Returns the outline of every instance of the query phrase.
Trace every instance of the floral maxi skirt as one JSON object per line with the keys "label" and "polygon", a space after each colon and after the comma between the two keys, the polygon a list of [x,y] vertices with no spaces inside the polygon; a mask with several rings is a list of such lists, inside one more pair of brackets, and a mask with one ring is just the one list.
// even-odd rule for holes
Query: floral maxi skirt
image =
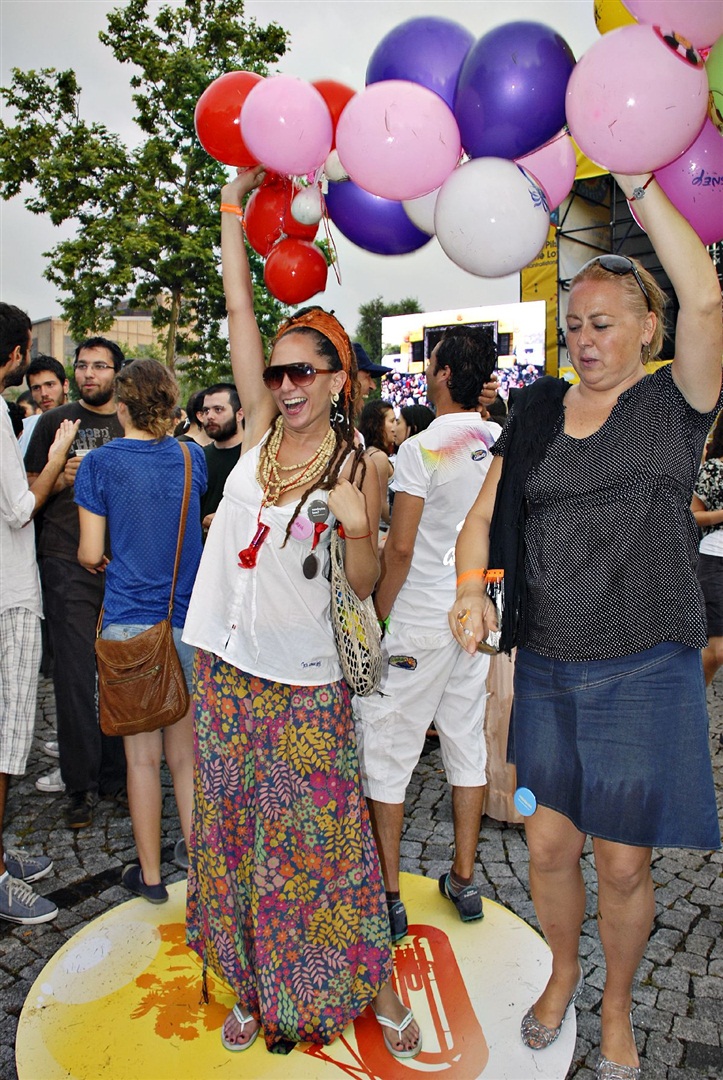
{"label": "floral maxi skirt", "polygon": [[342,682],[312,687],[287,685],[248,675],[210,653],[197,652],[194,806],[187,907],[187,941],[207,965],[229,984],[242,1006],[260,1021],[269,1051],[287,1054],[297,1042],[329,1043],[362,1012],[391,975],[392,963],[388,921],[377,852],[362,791],[347,686]]}

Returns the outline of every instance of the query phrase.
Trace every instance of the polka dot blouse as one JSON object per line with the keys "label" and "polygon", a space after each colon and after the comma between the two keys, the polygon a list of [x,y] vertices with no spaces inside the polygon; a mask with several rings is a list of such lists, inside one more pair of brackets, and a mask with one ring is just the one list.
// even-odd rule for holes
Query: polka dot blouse
{"label": "polka dot blouse", "polygon": [[[525,646],[547,657],[570,661],[608,659],[644,650],[664,641],[681,642],[697,649],[707,643],[703,602],[693,568],[697,560],[698,534],[689,506],[706,436],[723,402],[723,392],[715,410],[703,415],[689,406],[675,385],[667,365],[623,392],[602,428],[582,440],[565,435],[562,417],[545,457],[527,478],[526,570],[529,612]],[[492,453],[505,454],[504,431]]]}

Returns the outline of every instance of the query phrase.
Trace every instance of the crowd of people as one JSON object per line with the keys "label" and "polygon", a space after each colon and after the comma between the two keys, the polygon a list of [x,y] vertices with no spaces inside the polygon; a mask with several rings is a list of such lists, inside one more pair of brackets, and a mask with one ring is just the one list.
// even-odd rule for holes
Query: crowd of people
{"label": "crowd of people", "polygon": [[[169,763],[182,832],[175,860],[188,871],[187,942],[207,969],[227,984],[236,1000],[220,1035],[227,1051],[244,1052],[262,1035],[269,1052],[286,1054],[299,1042],[329,1043],[370,1005],[391,1055],[410,1059],[421,1052],[424,1034],[393,982],[393,948],[409,927],[398,875],[405,792],[432,724],[452,793],[454,849],[438,891],[465,923],[481,919],[484,905],[474,875],[487,772],[486,708],[490,634],[515,658],[508,758],[532,804],[525,820],[533,901],[552,955],[551,979],[521,1019],[520,1038],[535,1052],[552,1045],[584,984],[578,944],[586,905],[580,853],[591,835],[598,879],[598,927],[606,962],[598,1080],[635,1080],[641,1071],[631,1021],[632,985],[655,914],[650,867],[652,846],[720,847],[708,741],[705,688],[723,659],[721,424],[701,465],[706,438],[722,406],[720,290],[713,263],[690,227],[648,177],[619,177],[675,289],[680,306],[673,363],[648,376],[644,364],[659,354],[664,329],[664,294],[639,263],[618,255],[597,256],[571,280],[565,335],[577,382],[526,379],[508,418],[497,394],[495,343],[472,327],[453,327],[434,348],[424,372],[425,402],[404,376],[391,383],[406,404],[364,399],[384,372],[333,317],[316,306],[298,311],[280,325],[267,362],[256,319],[242,224],[244,200],[264,179],[259,167],[241,171],[222,191],[222,253],[233,380],[194,393],[180,425],[176,378],[156,360],[126,360],[116,342],[93,336],[76,347],[73,367],[79,400],[69,402],[65,370],[51,357],[30,361],[31,323],[19,309],[0,303],[0,378],[3,389],[26,383],[37,412],[13,424],[4,397],[0,406],[2,600],[0,604],[0,918],[29,925],[54,919],[58,908],[31,887],[52,870],[51,858],[1,846],[9,777],[23,773],[30,752],[41,652],[52,672],[57,708],[57,769],[37,782],[40,791],[65,791],[67,827],[87,828],[99,797],[127,800],[139,858],[121,874],[124,886],[154,904],[167,901],[160,860],[161,760]],[[165,617],[175,581],[171,624],[193,704],[177,725],[120,739],[101,733],[96,709],[95,637],[127,641]],[[355,698],[344,680],[330,617],[329,553],[334,531],[344,538],[344,570],[358,598],[372,597],[382,630],[383,675],[377,693]],[[504,616],[487,591],[489,568],[504,570]],[[184,491],[191,491],[177,578],[174,565]]]}

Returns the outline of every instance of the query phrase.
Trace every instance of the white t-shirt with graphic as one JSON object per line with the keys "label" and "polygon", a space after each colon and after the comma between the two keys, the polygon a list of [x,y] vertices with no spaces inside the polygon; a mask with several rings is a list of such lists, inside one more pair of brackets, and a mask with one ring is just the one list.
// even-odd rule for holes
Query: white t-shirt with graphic
{"label": "white t-shirt with graphic", "polygon": [[481,419],[476,411],[444,414],[435,419],[428,428],[402,443],[398,452],[395,471],[391,486],[394,491],[421,498],[425,501],[408,576],[393,605],[390,620],[436,631],[448,628],[447,613],[454,600],[456,589],[454,554],[456,539],[468,512],[476,499],[492,460],[490,449],[501,433],[499,425]]}

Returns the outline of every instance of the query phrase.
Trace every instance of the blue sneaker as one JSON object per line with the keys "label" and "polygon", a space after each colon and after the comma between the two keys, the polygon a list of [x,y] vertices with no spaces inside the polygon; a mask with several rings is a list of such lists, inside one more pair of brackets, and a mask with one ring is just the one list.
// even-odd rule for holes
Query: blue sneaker
{"label": "blue sneaker", "polygon": [[441,894],[455,905],[462,921],[467,922],[479,920],[483,918],[482,898],[479,888],[473,884],[466,886],[456,895],[451,889],[449,881],[450,874],[446,873],[439,878],[439,887]]}
{"label": "blue sneaker", "polygon": [[7,871],[13,877],[29,884],[41,879],[51,872],[53,865],[52,860],[45,856],[32,856],[26,851],[22,849],[7,849],[4,858]]}
{"label": "blue sneaker", "polygon": [[121,882],[126,888],[154,904],[161,904],[168,901],[168,892],[163,884],[149,885],[144,882],[141,866],[137,863],[133,863],[124,868],[121,878]]}
{"label": "blue sneaker", "polygon": [[0,884],[0,917],[10,922],[27,925],[39,924],[50,921],[58,915],[58,908],[52,901],[36,893],[26,882],[16,879],[8,873]]}

